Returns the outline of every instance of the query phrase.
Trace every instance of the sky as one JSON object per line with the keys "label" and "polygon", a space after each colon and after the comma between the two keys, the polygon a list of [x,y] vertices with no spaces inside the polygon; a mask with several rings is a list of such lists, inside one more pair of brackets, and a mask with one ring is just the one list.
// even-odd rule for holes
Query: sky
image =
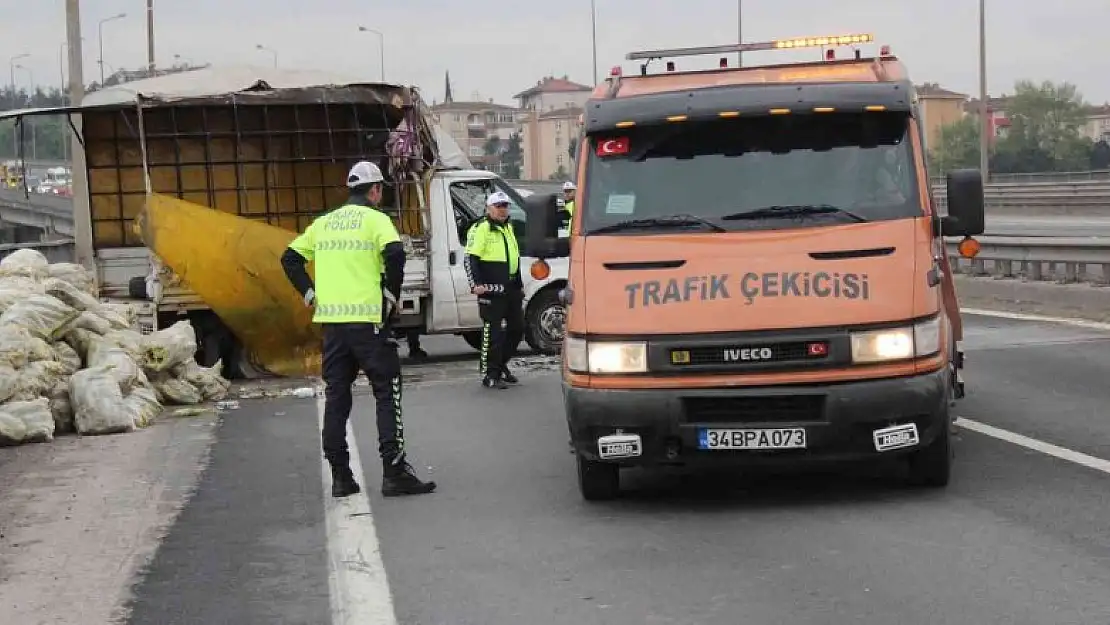
{"label": "sky", "polygon": [[[513,96],[547,75],[566,76],[586,84],[592,84],[591,0],[562,0],[555,3],[521,0],[154,0],[156,63],[169,66],[177,58],[194,63],[273,66],[275,52],[280,67],[327,70],[362,80],[380,79],[379,37],[357,29],[361,25],[384,33],[386,80],[420,87],[427,100],[442,100],[445,71],[449,71],[456,100],[479,99],[511,104]],[[906,62],[914,82],[934,82],[954,91],[978,95],[978,2],[974,0],[741,0],[743,41],[868,32]],[[1110,21],[1110,0],[987,0],[988,85],[991,96],[1011,92],[1016,79],[1067,81],[1076,84],[1089,103],[1110,102],[1110,77],[1105,30]],[[633,50],[736,43],[738,0],[595,0],[599,76],[603,78],[615,64],[636,72],[623,56]],[[0,58],[30,54],[17,62],[31,70],[15,69],[17,85],[61,83],[60,53],[65,37],[64,0],[0,0]],[[85,83],[98,79],[98,21],[123,12],[127,17],[103,24],[104,59],[108,74],[119,68],[133,69],[146,64],[146,0],[81,0]],[[819,58],[819,51],[768,52],[745,54],[745,64]],[[715,65],[717,58],[677,60],[679,70]]]}

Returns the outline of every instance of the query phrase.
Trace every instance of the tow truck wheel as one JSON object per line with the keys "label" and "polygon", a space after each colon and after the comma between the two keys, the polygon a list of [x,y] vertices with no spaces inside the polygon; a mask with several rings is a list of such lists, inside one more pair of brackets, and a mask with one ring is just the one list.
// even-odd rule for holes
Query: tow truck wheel
{"label": "tow truck wheel", "polygon": [[577,455],[577,465],[578,481],[581,494],[587,501],[595,501],[612,500],[619,496],[619,486],[620,482],[619,465],[615,464],[587,460],[583,456]]}

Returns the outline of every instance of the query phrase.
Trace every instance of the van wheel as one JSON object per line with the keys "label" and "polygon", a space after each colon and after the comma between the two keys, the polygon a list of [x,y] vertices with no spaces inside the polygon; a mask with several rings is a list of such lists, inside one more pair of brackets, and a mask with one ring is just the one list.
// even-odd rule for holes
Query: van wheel
{"label": "van wheel", "polygon": [[616,464],[587,460],[582,455],[577,455],[577,469],[579,489],[584,499],[588,501],[600,501],[616,499],[619,495],[620,467]]}
{"label": "van wheel", "polygon": [[465,332],[461,335],[469,346],[478,351],[481,351],[482,331],[468,331],[470,332]]}
{"label": "van wheel", "polygon": [[528,307],[525,318],[525,338],[529,346],[537,352],[547,355],[559,355],[565,332],[566,308],[559,299],[558,289],[551,288],[537,294]]}

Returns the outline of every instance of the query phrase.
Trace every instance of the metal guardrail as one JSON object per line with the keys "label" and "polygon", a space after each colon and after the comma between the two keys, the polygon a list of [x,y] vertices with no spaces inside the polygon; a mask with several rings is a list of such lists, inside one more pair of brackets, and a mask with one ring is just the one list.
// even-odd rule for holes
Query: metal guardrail
{"label": "metal guardrail", "polygon": [[962,258],[957,250],[958,240],[947,240],[948,254],[954,271],[976,275],[992,275],[1005,278],[1026,278],[1032,280],[1055,280],[1065,282],[1090,281],[1110,285],[1110,239],[1086,237],[1039,237],[983,236],[976,238],[981,246],[979,254],[973,259]]}
{"label": "metal guardrail", "polygon": [[[1039,209],[1047,214],[1074,211],[1110,211],[1110,180],[1066,183],[992,183],[984,186],[984,197],[986,208],[1004,212],[1010,209]],[[947,191],[944,185],[933,187],[934,200],[940,210],[947,209]]]}
{"label": "metal guardrail", "polygon": [[74,242],[71,238],[51,241],[18,243],[0,244],[0,259],[5,257],[21,249],[36,249],[45,255],[48,261],[52,263],[63,262],[73,262],[75,257]]}
{"label": "metal guardrail", "polygon": [[[1033,182],[1056,183],[1065,183],[1095,180],[1104,181],[1110,181],[1110,170],[1091,170],[1087,171],[1061,172],[1046,172],[1003,174],[990,174],[989,183],[1024,183]],[[943,185],[945,180],[942,175],[931,179],[933,185]]]}

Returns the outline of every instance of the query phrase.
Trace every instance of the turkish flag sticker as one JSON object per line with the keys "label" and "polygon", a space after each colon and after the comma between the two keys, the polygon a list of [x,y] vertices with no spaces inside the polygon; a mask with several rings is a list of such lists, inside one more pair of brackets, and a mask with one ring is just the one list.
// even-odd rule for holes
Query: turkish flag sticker
{"label": "turkish flag sticker", "polygon": [[620,137],[616,138],[602,139],[598,141],[596,153],[599,157],[604,157],[624,155],[629,152],[630,146],[628,137]]}

